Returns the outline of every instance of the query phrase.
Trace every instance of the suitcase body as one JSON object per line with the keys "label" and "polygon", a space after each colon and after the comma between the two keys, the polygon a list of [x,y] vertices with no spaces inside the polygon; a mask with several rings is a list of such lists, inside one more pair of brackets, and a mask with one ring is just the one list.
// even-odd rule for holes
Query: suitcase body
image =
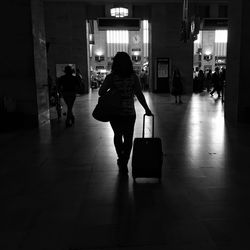
{"label": "suitcase body", "polygon": [[154,135],[154,118],[152,115],[153,126],[152,133],[152,137],[150,138],[145,138],[144,136],[145,124],[145,116],[144,114],[143,121],[143,133],[142,138],[135,138],[134,141],[132,155],[132,176],[134,180],[137,178],[159,178],[160,181],[161,179],[162,165],[163,159],[162,146],[161,139],[159,138],[155,138]]}

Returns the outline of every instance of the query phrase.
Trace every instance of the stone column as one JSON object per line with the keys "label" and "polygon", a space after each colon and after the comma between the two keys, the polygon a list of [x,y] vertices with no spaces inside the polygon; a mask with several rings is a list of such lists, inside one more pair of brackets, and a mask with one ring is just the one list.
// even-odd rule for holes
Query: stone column
{"label": "stone column", "polygon": [[1,57],[2,61],[0,71],[0,94],[3,99],[8,100],[12,100],[13,104],[11,110],[7,110],[8,115],[6,119],[11,119],[10,123],[16,123],[16,127],[25,126],[32,127],[36,127],[40,124],[48,120],[48,89],[44,86],[47,82],[46,55],[44,35],[42,2],[39,0],[32,1],[28,0],[12,0],[1,3],[1,11],[5,19],[1,21],[1,32],[2,36],[1,41]]}
{"label": "stone column", "polygon": [[235,125],[243,123],[250,123],[250,95],[249,72],[249,68],[250,48],[249,44],[250,38],[250,32],[249,28],[250,22],[249,16],[250,8],[250,1],[246,0],[230,0],[229,3],[229,21],[228,44],[227,66],[226,81],[227,83],[225,91],[225,116],[226,120]]}
{"label": "stone column", "polygon": [[45,34],[44,15],[43,0],[31,0],[32,24],[33,43],[34,49],[34,56],[35,78],[36,87],[37,103],[37,112],[38,120],[39,124],[43,124],[43,123],[48,121],[50,117],[49,110],[49,102],[48,85],[47,64],[46,45]]}
{"label": "stone column", "polygon": [[[184,91],[187,93],[192,93],[193,87],[192,69],[193,67],[193,42],[188,40],[187,44],[180,40],[181,27],[182,15],[182,3],[169,3],[167,4],[152,4],[151,13],[151,20],[152,28],[151,32],[152,52],[152,57],[153,77],[157,76],[156,75],[156,67],[155,62],[157,58],[169,58],[171,66],[170,69],[172,72],[173,67],[177,67],[180,71],[183,79]],[[154,89],[156,86],[156,81],[154,84]]]}

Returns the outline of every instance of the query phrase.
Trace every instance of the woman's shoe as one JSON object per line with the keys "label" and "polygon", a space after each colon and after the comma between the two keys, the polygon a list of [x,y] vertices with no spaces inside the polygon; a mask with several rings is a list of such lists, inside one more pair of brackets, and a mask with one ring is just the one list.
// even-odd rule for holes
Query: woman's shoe
{"label": "woman's shoe", "polygon": [[128,169],[127,164],[124,162],[125,161],[119,158],[117,161],[117,164],[119,169],[119,173],[122,174],[128,174]]}
{"label": "woman's shoe", "polygon": [[119,169],[119,174],[126,175],[128,174],[128,167],[126,166],[121,166]]}

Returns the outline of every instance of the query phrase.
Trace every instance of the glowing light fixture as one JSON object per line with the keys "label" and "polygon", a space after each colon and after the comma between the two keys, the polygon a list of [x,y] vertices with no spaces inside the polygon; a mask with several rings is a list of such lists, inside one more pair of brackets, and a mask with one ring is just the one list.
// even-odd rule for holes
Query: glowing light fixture
{"label": "glowing light fixture", "polygon": [[111,16],[118,18],[122,18],[128,16],[128,9],[126,8],[121,7],[117,7],[115,8],[111,8],[110,11]]}
{"label": "glowing light fixture", "polygon": [[103,55],[103,51],[101,50],[96,50],[95,53],[97,56],[102,56]]}
{"label": "glowing light fixture", "polygon": [[207,55],[211,55],[213,53],[209,50],[211,49],[209,49],[205,50],[205,53],[203,54]]}

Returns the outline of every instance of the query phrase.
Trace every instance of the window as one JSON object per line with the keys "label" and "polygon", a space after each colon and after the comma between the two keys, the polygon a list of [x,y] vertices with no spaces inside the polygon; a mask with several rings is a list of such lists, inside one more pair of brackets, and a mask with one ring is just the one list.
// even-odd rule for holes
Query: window
{"label": "window", "polygon": [[113,43],[111,44],[128,44],[129,42],[129,34],[128,30],[107,30],[107,43],[109,44]]}
{"label": "window", "polygon": [[228,31],[226,30],[215,30],[215,43],[227,43]]}
{"label": "window", "polygon": [[148,20],[143,20],[143,43],[149,43],[149,33]]}
{"label": "window", "polygon": [[127,30],[107,30],[107,55],[108,57],[112,57],[116,55],[117,52],[122,51],[127,52],[128,54],[129,36],[129,31]]}

